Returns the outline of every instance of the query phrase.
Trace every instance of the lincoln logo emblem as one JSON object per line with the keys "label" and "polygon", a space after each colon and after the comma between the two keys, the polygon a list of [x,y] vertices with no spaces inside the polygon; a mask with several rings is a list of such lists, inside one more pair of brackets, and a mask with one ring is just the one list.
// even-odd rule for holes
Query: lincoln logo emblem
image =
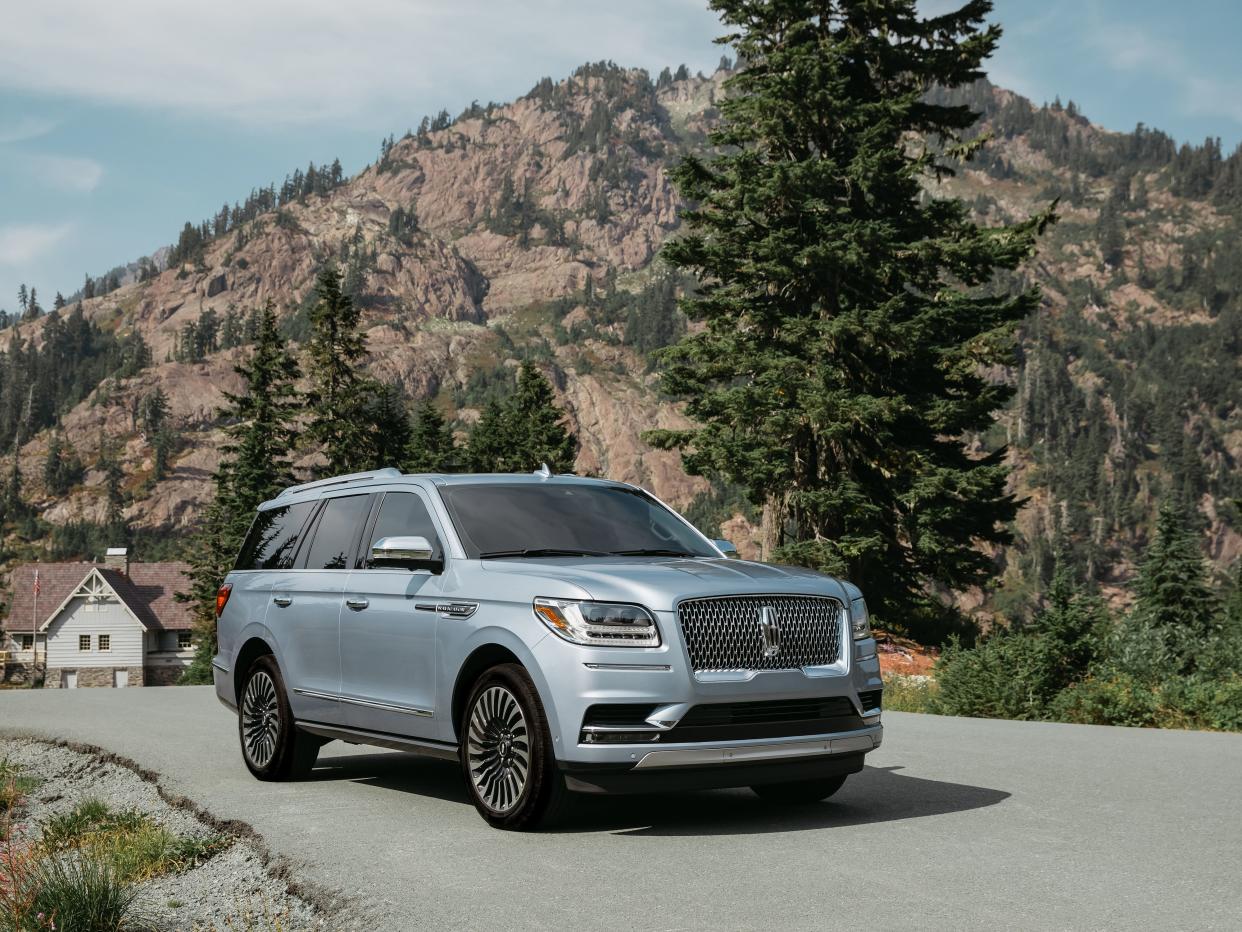
{"label": "lincoln logo emblem", "polygon": [[770,606],[763,606],[760,610],[759,626],[763,642],[762,657],[769,658],[774,657],[780,653],[781,647],[781,637],[776,610]]}

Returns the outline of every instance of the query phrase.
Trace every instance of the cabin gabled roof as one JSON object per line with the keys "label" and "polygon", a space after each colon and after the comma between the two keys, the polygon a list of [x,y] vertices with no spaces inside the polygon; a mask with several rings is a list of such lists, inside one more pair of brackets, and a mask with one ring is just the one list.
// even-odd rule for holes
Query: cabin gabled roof
{"label": "cabin gabled roof", "polygon": [[[8,616],[4,626],[11,633],[30,629],[32,616],[40,630],[53,619],[92,573],[97,573],[138,622],[148,631],[187,630],[193,626],[189,605],[175,601],[175,592],[188,589],[188,564],[176,562],[130,564],[128,575],[121,568],[86,562],[58,563],[26,564],[14,569],[10,579],[11,597]],[[36,568],[39,574],[40,591],[36,601],[34,590],[34,576]]]}

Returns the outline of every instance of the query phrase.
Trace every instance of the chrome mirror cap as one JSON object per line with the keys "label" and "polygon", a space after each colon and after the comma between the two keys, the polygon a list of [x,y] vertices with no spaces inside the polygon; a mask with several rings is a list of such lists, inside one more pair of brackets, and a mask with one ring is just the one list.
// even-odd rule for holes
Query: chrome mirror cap
{"label": "chrome mirror cap", "polygon": [[732,559],[738,559],[739,555],[736,546],[730,541],[723,539],[714,539],[713,543],[717,549],[721,551],[725,557]]}
{"label": "chrome mirror cap", "polygon": [[391,536],[382,538],[374,543],[371,553],[372,561],[378,563],[405,563],[430,561],[433,557],[433,547],[424,536]]}

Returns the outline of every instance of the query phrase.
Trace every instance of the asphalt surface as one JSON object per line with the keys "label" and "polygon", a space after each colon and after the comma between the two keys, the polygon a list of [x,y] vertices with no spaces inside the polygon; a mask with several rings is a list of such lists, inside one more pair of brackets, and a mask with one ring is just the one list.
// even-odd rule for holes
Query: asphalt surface
{"label": "asphalt surface", "polygon": [[744,790],[589,800],[569,827],[543,835],[490,830],[470,806],[455,765],[396,753],[329,743],[310,782],[266,785],[251,778],[240,760],[234,718],[206,687],[0,692],[0,729],[98,744],[158,772],[165,787],[194,799],[216,816],[246,821],[309,882],[346,898],[331,924],[339,928],[433,929],[1237,929],[1242,928],[1242,735],[988,721],[887,713],[885,744],[831,801],[798,810],[774,808]]}

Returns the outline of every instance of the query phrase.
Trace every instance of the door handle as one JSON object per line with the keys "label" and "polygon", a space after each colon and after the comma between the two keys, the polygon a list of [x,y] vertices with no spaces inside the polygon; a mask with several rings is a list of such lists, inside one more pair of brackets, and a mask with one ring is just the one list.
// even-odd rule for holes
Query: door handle
{"label": "door handle", "polygon": [[280,607],[288,607],[292,602],[292,598],[288,596],[273,596],[273,602]]}
{"label": "door handle", "polygon": [[366,609],[369,605],[369,600],[362,598],[351,598],[346,600],[346,604],[351,610],[358,611]]}

